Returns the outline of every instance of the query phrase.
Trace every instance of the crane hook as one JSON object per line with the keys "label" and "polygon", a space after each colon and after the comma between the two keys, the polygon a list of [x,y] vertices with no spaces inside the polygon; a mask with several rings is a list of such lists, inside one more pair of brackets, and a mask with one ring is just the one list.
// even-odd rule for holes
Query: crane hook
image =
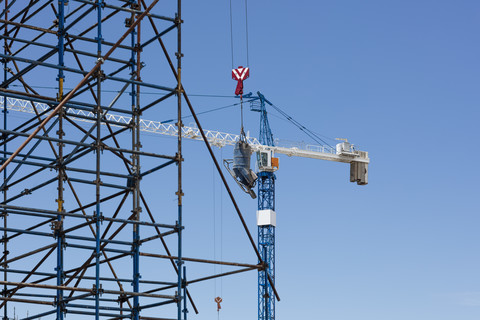
{"label": "crane hook", "polygon": [[217,297],[213,300],[217,303],[217,312],[219,312],[221,308],[220,302],[221,303],[223,301],[221,297]]}
{"label": "crane hook", "polygon": [[249,68],[247,67],[240,66],[236,69],[232,69],[232,79],[237,81],[237,86],[235,91],[235,95],[239,95],[241,100],[242,100],[243,92],[243,81],[247,79],[249,76]]}

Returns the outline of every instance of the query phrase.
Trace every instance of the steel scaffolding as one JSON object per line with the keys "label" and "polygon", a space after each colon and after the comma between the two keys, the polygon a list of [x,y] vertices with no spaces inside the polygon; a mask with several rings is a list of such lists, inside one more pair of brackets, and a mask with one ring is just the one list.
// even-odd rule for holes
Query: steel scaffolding
{"label": "steel scaffolding", "polygon": [[[36,114],[20,119],[12,118],[4,107],[1,143],[3,180],[2,186],[3,200],[1,204],[3,255],[1,259],[2,293],[0,305],[4,320],[12,319],[13,311],[29,310],[29,316],[19,312],[23,319],[54,318],[60,320],[73,313],[75,318],[144,319],[159,319],[168,313],[158,311],[161,306],[172,304],[177,309],[169,318],[186,318],[186,289],[182,253],[182,138],[178,137],[176,147],[150,152],[142,148],[139,122],[141,115],[167,104],[181,120],[181,1],[174,2],[171,16],[158,14],[155,6],[158,1],[107,1],[101,0],[15,1],[5,1],[0,18],[4,49],[1,55],[4,72],[0,93],[4,99],[17,98],[30,101]],[[142,181],[170,166],[176,171],[177,218],[169,224],[157,222],[158,212],[148,206],[148,195],[142,189]],[[141,69],[147,64],[153,64],[159,58],[141,54],[156,42],[160,43],[167,57],[166,62],[172,65],[161,37],[170,36],[177,58],[177,77],[152,78],[152,74]],[[157,255],[139,250],[159,238],[167,255],[155,258],[170,260],[173,272],[143,280],[141,268],[147,258]],[[113,113],[127,115],[132,119],[120,127],[110,122],[106,116]],[[86,115],[73,118],[67,110],[84,110]],[[172,254],[166,242],[173,235],[177,236]],[[159,93],[148,97],[141,95],[145,88]],[[36,102],[47,104],[48,110],[35,109]],[[78,123],[77,119],[83,117],[87,122]],[[67,90],[67,82],[76,86]]]}
{"label": "steel scaffolding", "polygon": [[[0,92],[3,103],[3,120],[0,143],[3,200],[0,207],[3,254],[0,259],[1,285],[0,308],[4,320],[12,319],[16,309],[22,319],[63,319],[69,314],[76,319],[187,319],[187,306],[198,312],[187,286],[193,283],[252,270],[262,272],[266,267],[225,179],[181,82],[182,61],[181,30],[181,0],[164,1],[160,10],[156,0],[30,0],[26,1],[4,0],[0,15],[0,35],[4,49],[0,56],[4,71]],[[182,162],[182,134],[160,145],[145,138],[143,116],[154,119],[166,114],[177,117],[177,132],[182,132],[182,101],[186,102],[218,171],[259,262],[251,264],[190,258],[182,256]],[[231,271],[186,281],[185,262],[219,264],[233,267]],[[162,193],[170,192],[146,187],[164,176],[176,198],[175,206],[162,201]],[[10,114],[7,101],[27,101],[34,113]],[[278,298],[271,278],[269,283]]]}

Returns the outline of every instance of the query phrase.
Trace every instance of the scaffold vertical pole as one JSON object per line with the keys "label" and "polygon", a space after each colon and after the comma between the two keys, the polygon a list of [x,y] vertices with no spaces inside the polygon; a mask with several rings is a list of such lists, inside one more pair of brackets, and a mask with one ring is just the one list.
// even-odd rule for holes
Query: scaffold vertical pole
{"label": "scaffold vertical pole", "polygon": [[[132,131],[132,149],[138,151],[140,150],[140,134],[139,130],[140,112],[140,85],[132,85],[132,108],[134,128]],[[133,225],[133,237],[133,292],[140,292],[140,224]],[[133,206],[134,220],[140,221],[140,213],[141,213],[139,193],[140,174],[140,158],[137,154],[132,154],[133,164],[132,173],[134,182],[133,185]],[[133,70],[132,71],[136,81],[140,81],[140,65],[141,61],[140,54],[140,50],[132,50],[131,61]],[[136,28],[132,30],[131,41],[132,48],[140,48],[141,22],[139,22]],[[133,298],[133,311],[134,309],[133,318],[135,320],[140,320],[140,304],[139,297],[137,296]],[[141,5],[139,0],[136,4],[133,0],[130,7],[134,8],[135,3],[140,9]],[[132,22],[134,16],[132,14]]]}
{"label": "scaffold vertical pole", "polygon": [[[32,312],[26,319],[52,318],[62,320],[70,315],[101,319],[141,319],[167,304],[177,304],[177,316],[171,314],[170,318],[187,319],[187,290],[183,246],[182,135],[178,138],[176,146],[166,154],[160,148],[152,152],[143,151],[140,138],[142,112],[152,109],[168,98],[177,109],[177,127],[182,131],[181,32],[181,0],[172,0],[179,7],[176,16],[166,16],[153,11],[159,0],[128,0],[116,5],[105,0],[87,1],[58,0],[54,2],[31,0],[24,2],[8,0],[0,11],[0,40],[5,44],[0,53],[0,63],[4,69],[4,78],[0,88],[0,97],[3,101],[4,123],[0,128],[1,171],[5,174],[1,189],[4,195],[0,205],[0,214],[4,220],[0,227],[4,253],[1,259],[0,304],[3,320],[11,320],[6,308]],[[155,180],[150,174],[167,167],[178,175],[178,186],[169,183],[171,191],[177,193],[178,201],[171,208],[177,216],[170,224],[156,222],[159,207],[157,202],[148,209],[148,198],[157,196],[154,191],[147,190],[142,194],[140,186]],[[155,248],[154,241],[161,242],[177,275],[167,279],[142,279],[140,272],[144,257],[152,255],[139,249]],[[159,58],[141,55],[142,50],[158,41],[163,48],[162,37],[170,32],[179,42],[165,57],[177,75],[160,85],[153,62],[148,69],[143,65]],[[32,110],[23,117],[8,118],[8,125],[14,129],[7,128],[7,113],[15,104],[17,108]],[[145,18],[161,21],[162,30],[151,31],[141,20]],[[156,89],[159,96],[140,95],[142,87]],[[167,247],[167,236],[171,238],[178,247],[177,255]],[[126,123],[113,122],[110,117],[130,117]],[[174,53],[177,57],[177,67],[170,61]],[[142,236],[150,234],[153,229],[159,237]],[[118,93],[113,100],[108,100],[114,90]],[[142,216],[142,206],[147,209],[148,215]],[[7,248],[15,248],[15,252],[9,254]],[[117,27],[125,21],[126,29]],[[168,289],[166,294],[156,293]],[[66,82],[75,84],[68,88]],[[10,163],[13,170],[6,170]]]}
{"label": "scaffold vertical pole", "polygon": [[[178,253],[177,266],[178,270],[177,299],[177,314],[178,320],[182,320],[182,300],[186,297],[182,297],[182,282],[183,278],[182,273],[183,269],[182,264],[183,264],[182,257],[182,230],[183,226],[182,217],[183,194],[182,185],[182,134],[178,134],[177,162],[178,178],[178,189],[177,193],[178,201],[178,219],[177,223],[178,241]],[[181,81],[182,69],[182,60],[181,29],[182,19],[181,0],[177,0],[177,12],[175,21],[177,28],[177,50],[176,54],[177,62],[177,120],[177,124],[178,132],[181,133],[183,125],[182,118],[182,90],[183,90]]]}
{"label": "scaffold vertical pole", "polygon": [[182,282],[183,290],[183,313],[184,319],[182,320],[187,320],[187,315],[188,311],[187,306],[187,298],[186,300],[187,294],[187,281],[186,272],[186,268],[184,265],[183,270],[183,284]]}
{"label": "scaffold vertical pole", "polygon": [[[57,223],[55,226],[55,234],[57,238],[57,286],[63,286],[64,280],[64,237],[63,228],[64,218],[62,214],[64,211],[64,190],[63,145],[62,141],[64,136],[63,127],[63,113],[64,109],[62,108],[58,114],[58,129],[57,133],[59,141],[58,144],[58,155],[56,168],[58,172],[57,186],[58,192],[57,204],[58,208]],[[64,62],[64,51],[65,29],[65,0],[60,0],[58,3],[58,12],[57,16],[58,22],[58,66],[59,66],[57,79],[59,88],[57,95],[57,99],[60,103],[63,98],[64,70],[63,72]],[[64,293],[62,289],[57,289],[57,320],[63,320],[64,316]]]}
{"label": "scaffold vertical pole", "polygon": [[[100,188],[101,184],[101,175],[100,177],[101,163],[102,142],[101,140],[102,100],[102,66],[101,64],[97,71],[97,81],[96,106],[95,110],[96,118],[96,179],[96,193],[95,218],[95,244],[95,306],[95,320],[100,320],[100,296],[101,292],[100,275],[100,260],[101,256],[100,249],[100,238],[101,208],[100,204],[101,198],[101,192]],[[103,38],[102,33],[102,20],[103,0],[98,0],[96,10],[97,8],[97,59],[102,59],[102,42]]]}
{"label": "scaffold vertical pole", "polygon": [[[4,230],[3,237],[3,260],[7,262],[8,256],[8,252],[7,225],[7,212],[5,209],[2,213]],[[7,96],[4,96],[3,99],[4,103],[3,114],[3,129],[7,131],[7,116],[8,112],[7,107]],[[5,57],[8,53],[8,42],[6,38],[8,31],[8,26],[9,25],[5,24],[4,29],[4,50],[3,50]],[[7,68],[8,62],[6,58],[3,58],[4,82],[6,82],[8,74]],[[4,264],[3,280],[7,283],[8,277],[8,265]],[[8,303],[5,303],[4,308],[3,316],[3,320],[8,320]],[[8,20],[8,0],[5,0],[5,20],[9,21]],[[3,143],[3,153],[2,158],[6,158],[7,152],[7,143]],[[2,294],[5,299],[7,298],[7,287],[6,283],[3,287]],[[7,188],[2,188],[3,196],[4,203],[7,199]],[[3,173],[4,183],[6,182],[7,178],[7,170],[5,169]]]}

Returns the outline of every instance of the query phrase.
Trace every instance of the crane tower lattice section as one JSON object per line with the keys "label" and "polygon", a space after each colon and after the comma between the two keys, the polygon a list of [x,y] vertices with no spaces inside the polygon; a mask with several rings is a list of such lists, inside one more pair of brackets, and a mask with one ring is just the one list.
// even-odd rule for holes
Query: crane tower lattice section
{"label": "crane tower lattice section", "polygon": [[[275,175],[273,171],[263,169],[259,165],[258,181],[258,210],[257,214],[258,234],[258,250],[262,258],[266,265],[266,268],[258,272],[258,320],[275,320],[275,298],[272,286],[269,281],[269,277],[274,284],[275,282],[275,221],[262,221],[260,215],[272,215],[275,211]],[[257,95],[251,103],[251,110],[256,111],[260,113],[260,121],[259,140],[260,144],[273,147],[274,143],[273,137],[268,120],[265,102],[265,98],[259,91]],[[261,157],[263,153],[257,153],[257,157]],[[261,163],[261,159],[257,159],[257,164]]]}

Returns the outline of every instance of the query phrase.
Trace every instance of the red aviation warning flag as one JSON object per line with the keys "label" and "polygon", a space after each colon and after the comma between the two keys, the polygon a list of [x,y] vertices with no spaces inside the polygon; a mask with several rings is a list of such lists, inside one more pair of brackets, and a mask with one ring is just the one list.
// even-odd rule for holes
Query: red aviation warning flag
{"label": "red aviation warning flag", "polygon": [[233,69],[232,72],[232,79],[233,79],[238,81],[235,93],[237,95],[243,96],[243,81],[249,77],[249,69],[248,67],[244,68],[243,66],[239,66],[237,69]]}

